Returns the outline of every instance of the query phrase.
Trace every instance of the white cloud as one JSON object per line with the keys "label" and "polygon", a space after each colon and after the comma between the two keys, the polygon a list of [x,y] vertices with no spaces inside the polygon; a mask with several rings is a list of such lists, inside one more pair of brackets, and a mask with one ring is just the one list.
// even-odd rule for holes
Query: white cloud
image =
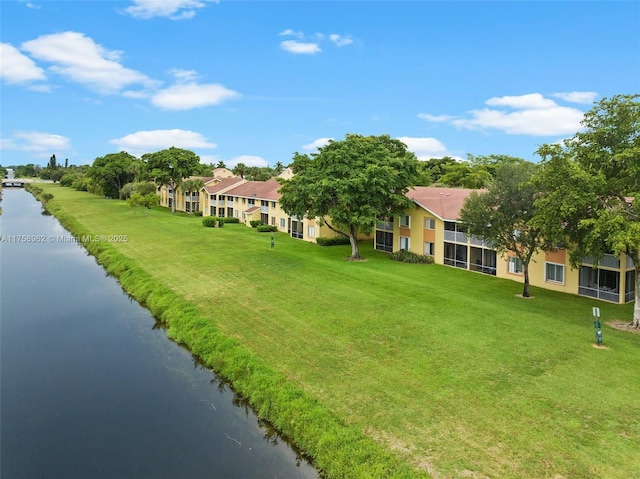
{"label": "white cloud", "polygon": [[[572,134],[580,130],[584,112],[575,108],[560,105],[538,93],[533,93],[517,96],[492,97],[484,103],[494,108],[484,108],[469,111],[470,117],[464,118],[445,115],[434,115],[423,113],[417,115],[423,119],[436,122],[448,122],[453,125],[462,128],[479,130],[486,129],[495,129],[511,135],[552,136],[568,134]],[[579,95],[572,98],[581,98]]]}
{"label": "white cloud", "polygon": [[0,140],[0,149],[5,150],[12,150],[29,152],[35,158],[48,158],[53,154],[72,150],[69,138],[63,136],[50,133],[34,131],[16,131],[11,138],[4,139]]}
{"label": "white cloud", "polygon": [[73,81],[104,94],[117,93],[124,87],[139,84],[149,87],[156,84],[145,75],[137,71],[126,68],[119,63],[121,52],[107,50],[89,38],[80,33],[68,31],[66,32],[40,36],[34,40],[23,43],[21,47],[37,59],[48,62],[53,63],[49,70]]}
{"label": "white cloud", "polygon": [[203,84],[189,83],[183,84],[179,83],[158,92],[153,95],[151,99],[152,104],[158,107],[169,110],[188,110],[213,105],[217,105],[226,100],[241,96],[238,92],[229,89],[219,84]]}
{"label": "white cloud", "polygon": [[333,140],[333,138],[318,138],[312,142],[304,145],[301,147],[305,150],[315,150],[328,144],[330,140]]}
{"label": "white cloud", "polygon": [[268,167],[269,163],[263,158],[259,156],[253,155],[240,155],[229,160],[225,160],[224,162],[228,169],[233,169],[237,164],[242,163],[246,166],[257,167]]}
{"label": "white cloud", "polygon": [[596,92],[579,92],[576,91],[572,92],[560,92],[550,95],[559,98],[568,102],[584,104],[590,104],[594,102],[598,95]]}
{"label": "white cloud", "polygon": [[434,115],[423,113],[421,113],[417,115],[419,118],[424,119],[431,122],[447,122],[452,120],[455,119],[455,116],[449,115]]}
{"label": "white cloud", "polygon": [[0,43],[0,63],[2,67],[0,70],[0,78],[8,83],[22,83],[46,79],[43,69],[37,66],[33,60],[23,54],[16,48],[10,44],[6,43]]}
{"label": "white cloud", "polygon": [[318,53],[322,51],[317,43],[308,43],[300,42],[293,40],[287,40],[280,43],[281,48],[291,53],[298,54],[313,54]]}
{"label": "white cloud", "polygon": [[296,31],[292,29],[287,29],[279,33],[279,36],[287,36],[294,37],[298,40],[288,40],[280,42],[280,47],[284,50],[296,54],[314,54],[322,52],[320,43],[326,41],[331,41],[335,46],[340,47],[352,44],[353,40],[350,35],[343,35],[334,33],[329,35],[319,32],[311,35],[307,35],[300,31]]}
{"label": "white cloud", "polygon": [[455,119],[452,123],[457,126],[469,129],[480,129],[491,128],[503,131],[508,134],[517,135],[547,136],[574,133],[580,129],[584,113],[574,108],[556,106],[548,109],[533,109],[511,112],[488,109],[475,110],[471,111],[472,119]]}
{"label": "white cloud", "polygon": [[213,0],[132,0],[134,4],[123,11],[137,19],[148,19],[156,17],[165,17],[174,20],[190,19],[194,17],[197,10],[206,6],[206,2],[209,2]]}
{"label": "white cloud", "polygon": [[344,36],[337,34],[330,34],[329,37],[331,41],[339,47],[351,44],[354,42],[350,36]]}
{"label": "white cloud", "polygon": [[446,146],[438,140],[434,138],[422,137],[399,137],[398,139],[406,145],[408,150],[412,152],[421,160],[428,160],[432,158],[441,158],[445,156],[452,156],[448,154]]}
{"label": "white cloud", "polygon": [[179,82],[194,82],[198,77],[198,73],[194,70],[172,69],[168,72]]}
{"label": "white cloud", "polygon": [[304,34],[301,32],[297,32],[291,29],[287,29],[278,34],[281,36],[293,36],[299,39],[300,39],[304,38]]}
{"label": "white cloud", "polygon": [[492,106],[502,106],[520,109],[546,109],[554,107],[558,105],[552,100],[544,98],[542,94],[535,93],[516,96],[507,96],[490,98],[485,104]]}
{"label": "white cloud", "polygon": [[165,130],[139,131],[120,138],[110,140],[110,143],[116,145],[119,151],[124,150],[135,156],[140,156],[146,153],[151,153],[172,147],[187,149],[213,149],[218,148],[216,144],[208,141],[202,134],[188,130],[175,129]]}

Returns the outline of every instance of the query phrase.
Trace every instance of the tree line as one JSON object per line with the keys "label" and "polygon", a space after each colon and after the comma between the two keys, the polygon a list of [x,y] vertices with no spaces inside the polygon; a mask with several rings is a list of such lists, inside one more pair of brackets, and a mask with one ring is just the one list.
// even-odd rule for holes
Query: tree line
{"label": "tree line", "polygon": [[[567,247],[572,265],[576,267],[584,256],[592,256],[596,263],[606,253],[629,256],[635,267],[635,291],[634,326],[640,326],[640,95],[615,95],[601,100],[583,117],[582,130],[560,144],[543,144],[535,153],[542,159],[537,163],[506,155],[470,156],[463,162],[448,157],[421,162],[402,142],[387,135],[371,136],[349,134],[341,141],[332,140],[312,154],[295,153],[289,166],[295,174],[290,180],[280,178],[281,207],[291,216],[316,218],[340,235],[350,239],[353,260],[360,259],[357,238],[358,232],[371,233],[380,218],[400,214],[414,204],[405,196],[411,187],[433,185],[476,189],[463,204],[460,219],[469,233],[490,243],[500,252],[513,252],[522,262],[525,281],[523,295],[529,296],[528,266],[536,251]],[[164,185],[174,190],[181,186],[184,191],[198,191],[203,184],[183,183],[191,176],[209,176],[213,165],[203,165],[196,153],[172,147],[161,151],[145,154],[139,159],[125,152],[113,153],[95,159],[91,167],[69,169],[66,164],[59,183],[114,198],[155,195],[155,188]],[[239,163],[232,171],[246,179],[267,180],[285,168],[280,162],[275,168],[256,169]],[[49,175],[60,170],[54,156],[45,169]]]}

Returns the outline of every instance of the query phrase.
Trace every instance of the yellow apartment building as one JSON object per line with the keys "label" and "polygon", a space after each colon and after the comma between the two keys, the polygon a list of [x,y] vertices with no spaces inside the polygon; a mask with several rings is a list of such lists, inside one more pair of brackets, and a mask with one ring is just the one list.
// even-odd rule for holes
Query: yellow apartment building
{"label": "yellow apartment building", "polygon": [[[466,197],[474,190],[457,188],[415,187],[406,194],[416,206],[407,210],[401,216],[381,219],[376,225],[374,248],[381,251],[392,252],[404,249],[419,254],[431,256],[436,263],[523,282],[522,263],[512,254],[499,255],[491,246],[468,234],[459,220],[459,213]],[[635,271],[631,258],[624,256],[618,258],[610,254],[605,255],[596,268],[592,258],[584,257],[578,269],[570,267],[568,251],[560,250],[541,252],[533,256],[529,268],[529,279],[532,286],[619,303],[634,301]]]}

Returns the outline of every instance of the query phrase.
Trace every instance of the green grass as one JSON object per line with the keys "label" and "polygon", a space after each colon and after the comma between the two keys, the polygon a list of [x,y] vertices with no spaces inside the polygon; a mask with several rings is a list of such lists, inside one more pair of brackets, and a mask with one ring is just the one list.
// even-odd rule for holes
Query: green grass
{"label": "green grass", "polygon": [[[531,287],[532,300],[518,297],[522,287],[517,283],[443,266],[397,263],[363,243],[364,262],[346,262],[350,246],[321,247],[275,233],[275,249],[270,249],[270,235],[233,223],[219,229],[203,228],[201,218],[173,214],[159,207],[135,216],[125,202],[104,200],[55,185],[40,185],[55,197],[48,207],[75,229],[93,235],[128,235],[128,243],[105,245],[101,261],[160,316],[176,307],[174,297],[180,298],[184,321],[171,322],[168,334],[185,343],[248,394],[258,410],[311,454],[328,477],[380,477],[430,474],[434,477],[619,478],[640,477],[640,457],[637,452],[640,435],[640,336],[605,327],[603,332],[605,349],[596,349],[590,307],[600,306],[603,321],[632,318],[632,305],[619,306]],[[153,294],[161,284],[167,293]]]}

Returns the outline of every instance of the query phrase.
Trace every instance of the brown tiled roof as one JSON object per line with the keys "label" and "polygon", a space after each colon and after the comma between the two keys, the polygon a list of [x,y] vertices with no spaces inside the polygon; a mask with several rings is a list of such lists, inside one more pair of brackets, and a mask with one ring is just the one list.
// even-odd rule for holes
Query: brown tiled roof
{"label": "brown tiled roof", "polygon": [[221,192],[238,184],[245,181],[241,178],[237,177],[229,177],[223,179],[216,183],[209,184],[204,186],[205,191],[210,194],[215,194]]}
{"label": "brown tiled roof", "polygon": [[240,197],[253,198],[271,201],[278,201],[281,196],[278,192],[281,186],[274,177],[266,181],[247,181],[227,192],[231,195]]}
{"label": "brown tiled roof", "polygon": [[258,210],[260,210],[260,206],[253,206],[244,211],[246,212],[244,213],[250,214]]}
{"label": "brown tiled roof", "polygon": [[429,211],[442,220],[449,220],[453,221],[459,219],[459,213],[465,199],[472,192],[477,190],[457,188],[425,187],[420,186],[410,189],[405,195],[421,207]]}

